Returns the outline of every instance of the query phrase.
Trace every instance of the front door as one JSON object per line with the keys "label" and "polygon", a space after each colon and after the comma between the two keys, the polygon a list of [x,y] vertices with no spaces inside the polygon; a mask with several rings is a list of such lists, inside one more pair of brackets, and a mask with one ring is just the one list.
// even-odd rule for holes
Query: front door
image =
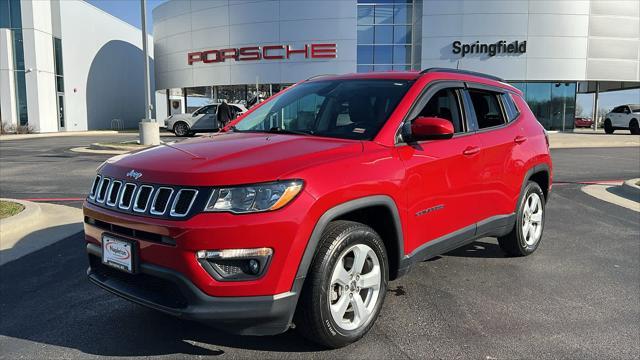
{"label": "front door", "polygon": [[192,129],[202,131],[209,131],[217,129],[216,108],[218,107],[214,105],[209,105],[199,110],[198,118],[192,127]]}
{"label": "front door", "polygon": [[58,92],[57,97],[57,105],[58,125],[59,131],[65,131],[66,129],[65,109],[64,106],[64,94]]}
{"label": "front door", "polygon": [[417,116],[437,117],[452,121],[456,134],[449,139],[424,141],[400,146],[398,152],[405,165],[406,171],[409,229],[411,229],[406,251],[411,252],[425,243],[440,238],[444,239],[457,234],[464,236],[473,236],[479,218],[478,207],[479,177],[482,167],[482,151],[479,141],[467,125],[461,99],[462,84],[458,87],[445,87],[431,94],[427,91],[424,96],[430,97]]}

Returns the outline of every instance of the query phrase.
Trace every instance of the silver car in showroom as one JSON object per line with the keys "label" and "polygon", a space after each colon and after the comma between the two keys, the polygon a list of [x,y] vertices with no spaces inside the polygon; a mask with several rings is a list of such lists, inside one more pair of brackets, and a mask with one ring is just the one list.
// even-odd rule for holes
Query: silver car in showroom
{"label": "silver car in showroom", "polygon": [[[217,119],[217,110],[219,103],[215,103],[200,107],[192,113],[177,114],[169,116],[165,121],[166,129],[173,132],[177,136],[183,137],[186,136],[192,136],[196,133],[201,132],[213,132],[218,131],[221,127]],[[232,114],[233,119],[247,111],[246,107],[241,104],[228,104]]]}

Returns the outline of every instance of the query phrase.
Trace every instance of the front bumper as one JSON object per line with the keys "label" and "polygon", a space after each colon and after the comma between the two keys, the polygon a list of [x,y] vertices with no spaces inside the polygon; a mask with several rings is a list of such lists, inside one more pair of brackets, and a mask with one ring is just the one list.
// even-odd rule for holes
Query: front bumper
{"label": "front bumper", "polygon": [[245,335],[276,335],[289,329],[303,281],[297,281],[291,291],[271,296],[217,297],[206,295],[190,281],[179,273],[170,269],[147,263],[139,263],[138,274],[128,274],[101,264],[102,249],[97,244],[87,243],[90,266],[86,272],[90,281],[106,290],[135,303],[181,318],[203,322],[211,326],[233,333]]}

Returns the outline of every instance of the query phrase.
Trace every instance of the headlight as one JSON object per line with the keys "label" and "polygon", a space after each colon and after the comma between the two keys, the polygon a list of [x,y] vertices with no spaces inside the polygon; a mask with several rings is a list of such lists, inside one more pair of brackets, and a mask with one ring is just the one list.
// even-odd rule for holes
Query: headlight
{"label": "headlight", "polygon": [[235,187],[215,188],[204,210],[208,212],[219,212],[248,213],[275,210],[281,208],[293,200],[302,189],[303,183],[301,180],[290,180]]}

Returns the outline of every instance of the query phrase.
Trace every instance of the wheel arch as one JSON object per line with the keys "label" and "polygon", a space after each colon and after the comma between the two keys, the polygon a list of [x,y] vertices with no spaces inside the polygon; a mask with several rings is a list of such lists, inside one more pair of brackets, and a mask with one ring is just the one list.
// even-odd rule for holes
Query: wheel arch
{"label": "wheel arch", "polygon": [[[541,188],[543,192],[545,198],[545,202],[549,201],[547,200],[550,193],[551,177],[551,171],[549,165],[545,164],[538,164],[529,169],[526,173],[523,180],[521,187],[520,197],[523,195],[524,189],[529,181],[536,182]],[[520,203],[520,198],[519,199],[518,204]]]}
{"label": "wheel arch", "polygon": [[[299,265],[294,284],[298,283],[301,286],[315,255],[323,231],[330,222],[336,220],[350,220],[360,222],[372,227],[381,237],[387,250],[389,262],[389,276],[391,280],[397,278],[400,261],[404,254],[404,239],[399,211],[392,198],[386,195],[374,195],[351,200],[333,207],[326,211],[316,223],[308,242]],[[385,221],[380,220],[390,219],[392,227]]]}

